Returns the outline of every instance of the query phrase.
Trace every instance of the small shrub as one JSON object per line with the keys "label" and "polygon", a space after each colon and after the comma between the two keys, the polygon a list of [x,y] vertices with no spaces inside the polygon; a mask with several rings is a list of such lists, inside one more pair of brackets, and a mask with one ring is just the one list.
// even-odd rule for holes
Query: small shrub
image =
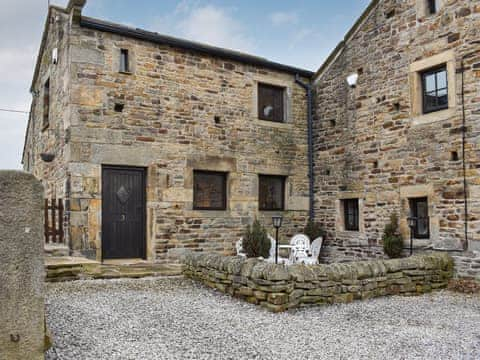
{"label": "small shrub", "polygon": [[309,219],[304,229],[304,234],[308,236],[311,242],[312,242],[319,237],[325,237],[326,233],[322,226],[317,222],[315,222],[311,219]]}
{"label": "small shrub", "polygon": [[243,236],[243,240],[242,247],[248,258],[252,258],[259,257],[268,258],[271,246],[271,242],[269,238],[266,230],[264,226],[262,226],[258,220],[254,220],[253,225],[248,225],[246,230]]}
{"label": "small shrub", "polygon": [[383,245],[385,253],[391,258],[397,258],[401,257],[401,255],[403,248],[403,241],[398,231],[398,219],[395,213],[391,215],[390,222],[385,226],[383,238]]}

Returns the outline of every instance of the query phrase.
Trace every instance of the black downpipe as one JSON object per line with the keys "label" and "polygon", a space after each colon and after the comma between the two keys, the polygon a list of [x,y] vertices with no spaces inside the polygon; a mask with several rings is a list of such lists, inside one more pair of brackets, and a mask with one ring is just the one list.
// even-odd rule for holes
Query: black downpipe
{"label": "black downpipe", "polygon": [[461,86],[462,108],[462,154],[463,176],[464,198],[464,235],[465,237],[464,250],[468,250],[468,200],[467,189],[466,166],[466,156],[465,152],[466,138],[466,130],[467,132],[466,123],[465,105],[464,86],[464,75],[465,69],[464,64],[464,60],[462,57],[461,66]]}
{"label": "black downpipe", "polygon": [[314,221],[314,181],[313,148],[313,109],[312,88],[311,84],[305,83],[300,80],[300,76],[297,74],[295,78],[296,83],[303,87],[306,91],[307,99],[307,109],[308,137],[308,165],[309,187],[309,216],[310,220]]}

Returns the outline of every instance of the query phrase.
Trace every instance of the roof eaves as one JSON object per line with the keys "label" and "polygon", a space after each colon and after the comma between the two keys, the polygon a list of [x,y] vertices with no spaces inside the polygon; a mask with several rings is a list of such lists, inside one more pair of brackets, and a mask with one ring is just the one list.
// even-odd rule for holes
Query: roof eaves
{"label": "roof eaves", "polygon": [[37,56],[34,72],[32,82],[30,88],[30,92],[32,92],[40,70],[41,62],[45,48],[45,46],[47,39],[50,25],[50,21],[49,21],[52,9],[66,13],[65,9],[54,5],[50,5],[48,11],[45,23],[41,41],[39,49]]}
{"label": "roof eaves", "polygon": [[216,56],[229,60],[236,61],[252,65],[264,67],[293,74],[297,74],[310,79],[315,73],[305,69],[298,68],[275,62],[270,61],[264,58],[251,55],[228,49],[208,45],[196,42],[147,31],[101,20],[82,16],[80,26],[87,28],[116,34],[141,40],[147,41],[158,44],[164,44],[183,49],[198,52],[209,55]]}
{"label": "roof eaves", "polygon": [[371,14],[372,12],[380,2],[382,0],[372,0],[370,3],[347,33],[344,38],[335,48],[330,54],[326,60],[321,66],[315,73],[312,80],[316,81],[341,53],[346,45],[356,33],[363,24]]}

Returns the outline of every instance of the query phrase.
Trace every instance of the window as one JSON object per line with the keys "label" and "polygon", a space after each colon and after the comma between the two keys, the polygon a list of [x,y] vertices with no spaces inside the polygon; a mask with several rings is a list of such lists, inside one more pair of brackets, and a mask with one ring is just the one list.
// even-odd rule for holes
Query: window
{"label": "window", "polygon": [[197,210],[226,210],[226,184],[227,174],[221,172],[199,171],[194,171],[194,192],[193,190],[194,200],[193,207]]}
{"label": "window", "polygon": [[285,89],[282,87],[258,83],[258,115],[259,119],[264,120],[276,122],[284,122],[284,95]]}
{"label": "window", "polygon": [[129,57],[128,50],[126,49],[121,49],[120,52],[120,66],[119,71],[122,72],[129,72]]}
{"label": "window", "polygon": [[347,231],[359,231],[359,203],[358,199],[343,199],[344,219],[344,229]]}
{"label": "window", "polygon": [[283,176],[259,175],[259,209],[266,211],[284,210],[285,194],[285,182],[286,178]]}
{"label": "window", "polygon": [[430,236],[429,226],[428,205],[428,200],[425,196],[421,198],[412,198],[409,200],[410,204],[410,216],[416,219],[414,228],[413,229],[413,234],[415,238],[420,239],[428,239]]}
{"label": "window", "polygon": [[43,129],[46,129],[49,125],[49,118],[50,98],[50,80],[48,79],[45,83],[44,87],[43,100],[43,121],[42,126],[43,124]]}
{"label": "window", "polygon": [[423,112],[424,114],[446,109],[448,108],[448,93],[447,72],[446,65],[426,71],[421,73],[422,81],[423,107]]}
{"label": "window", "polygon": [[27,172],[30,171],[30,154],[31,153],[27,152],[26,156],[25,160],[26,158],[26,168],[25,168]]}
{"label": "window", "polygon": [[432,14],[434,14],[438,12],[440,6],[439,1],[440,0],[427,0],[427,13],[431,15]]}

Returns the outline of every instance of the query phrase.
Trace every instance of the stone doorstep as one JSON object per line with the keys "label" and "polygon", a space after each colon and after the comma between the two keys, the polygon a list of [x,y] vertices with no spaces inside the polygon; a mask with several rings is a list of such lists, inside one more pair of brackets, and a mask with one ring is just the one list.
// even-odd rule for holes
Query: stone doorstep
{"label": "stone doorstep", "polygon": [[177,276],[182,274],[182,265],[178,264],[160,264],[143,261],[125,261],[127,262],[118,261],[106,263],[102,263],[81,257],[63,257],[45,257],[46,281],[51,282],[68,281],[86,279],[103,279],[126,278],[160,277],[163,276]]}
{"label": "stone doorstep", "polygon": [[69,247],[64,244],[49,243],[44,245],[44,252],[45,256],[50,257],[68,257],[69,255]]}

